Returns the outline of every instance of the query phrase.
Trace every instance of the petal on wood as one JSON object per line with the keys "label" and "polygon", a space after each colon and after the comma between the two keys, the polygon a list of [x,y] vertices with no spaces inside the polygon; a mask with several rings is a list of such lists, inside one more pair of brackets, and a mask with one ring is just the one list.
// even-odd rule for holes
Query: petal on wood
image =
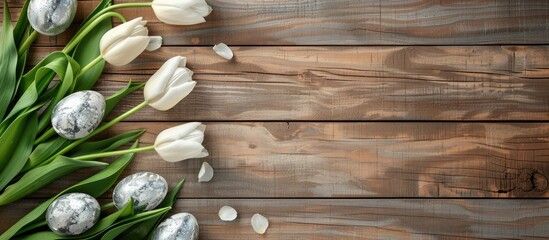
{"label": "petal on wood", "polygon": [[221,220],[226,221],[232,221],[236,219],[237,217],[237,211],[233,208],[230,206],[224,206],[222,207],[221,207],[218,213],[218,217],[219,216]]}
{"label": "petal on wood", "polygon": [[253,226],[254,231],[259,234],[264,234],[269,226],[269,223],[267,218],[266,218],[260,214],[256,213],[257,214],[254,214],[251,220],[252,228]]}
{"label": "petal on wood", "polygon": [[231,49],[225,44],[223,43],[219,43],[213,47],[213,50],[220,56],[228,60],[231,60],[233,57],[233,53]]}
{"label": "petal on wood", "polygon": [[206,163],[208,162],[203,162],[203,163],[199,172],[198,177],[198,182],[209,182],[213,177],[214,173],[213,169],[210,164]]}

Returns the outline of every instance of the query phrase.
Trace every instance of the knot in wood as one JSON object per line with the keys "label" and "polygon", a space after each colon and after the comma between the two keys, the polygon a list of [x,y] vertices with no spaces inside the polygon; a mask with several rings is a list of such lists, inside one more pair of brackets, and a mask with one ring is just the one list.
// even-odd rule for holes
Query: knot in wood
{"label": "knot in wood", "polygon": [[548,181],[547,177],[543,174],[534,169],[522,169],[519,174],[517,180],[517,184],[518,188],[525,192],[534,191],[543,192],[547,190],[548,186]]}

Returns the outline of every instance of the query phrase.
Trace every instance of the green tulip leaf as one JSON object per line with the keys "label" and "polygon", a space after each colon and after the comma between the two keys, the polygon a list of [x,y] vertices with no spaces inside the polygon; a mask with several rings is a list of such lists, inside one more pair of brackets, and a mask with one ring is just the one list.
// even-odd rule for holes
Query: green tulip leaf
{"label": "green tulip leaf", "polygon": [[160,218],[166,214],[172,207],[165,207],[167,208],[162,208],[141,213],[127,219],[123,220],[119,223],[118,223],[102,236],[101,240],[109,240],[118,239],[120,235],[124,233],[124,232],[132,227],[141,223]]}
{"label": "green tulip leaf", "polygon": [[14,29],[13,30],[14,40],[17,45],[18,46],[22,45],[21,44],[29,34],[30,25],[27,16],[27,11],[30,0],[26,0],[20,12],[20,14],[17,22]]}
{"label": "green tulip leaf", "polygon": [[74,88],[75,80],[80,69],[79,65],[76,61],[71,58],[67,56],[67,63],[65,69],[64,74],[58,74],[60,78],[59,86],[53,98],[49,103],[48,107],[45,109],[40,117],[38,131],[41,132],[45,129],[51,125],[51,118],[52,112],[57,103],[61,101],[64,97],[72,93]]}
{"label": "green tulip leaf", "polygon": [[[85,66],[94,60],[98,56],[100,56],[99,44],[102,37],[106,32],[112,28],[112,23],[110,19],[106,19],[100,23],[88,33],[84,39],[79,42],[72,55],[75,60],[82,66]],[[100,77],[103,71],[106,62],[102,59],[100,62],[86,72],[81,75],[76,83],[74,91],[88,90],[92,88]],[[82,30],[84,25],[89,24],[90,21],[98,12],[111,5],[111,0],[102,0],[95,9],[85,20],[80,28]]]}
{"label": "green tulip leaf", "polygon": [[0,190],[7,186],[12,179],[19,173],[26,163],[31,152],[33,147],[33,143],[36,136],[38,122],[36,110],[30,113],[27,117],[24,125],[25,127],[19,138],[17,143],[11,147],[14,148],[14,152],[6,166],[0,171]]}
{"label": "green tulip leaf", "polygon": [[[21,234],[43,226],[43,220],[48,206],[59,196],[66,193],[75,192],[79,192],[88,194],[96,198],[104,194],[107,190],[111,188],[123,171],[129,164],[135,155],[134,153],[133,153],[123,155],[113,162],[103,170],[85,180],[82,181],[68,188],[52,198],[44,202],[22,218],[0,236],[0,240],[8,240],[18,234]],[[139,144],[137,141],[130,148],[137,148]]]}
{"label": "green tulip leaf", "polygon": [[104,167],[108,165],[108,163],[93,161],[86,161],[76,160],[63,156],[58,156],[50,163],[33,169],[24,174],[18,181],[8,186],[0,196],[0,206],[13,202],[32,193],[46,185],[76,170],[87,167]]}
{"label": "green tulip leaf", "polygon": [[16,75],[18,58],[17,47],[14,40],[13,32],[13,28],[11,24],[11,17],[8,5],[6,1],[4,1],[3,12],[3,22],[0,49],[0,55],[2,60],[0,62],[0,86],[2,86],[0,89],[0,109],[0,120],[4,119],[5,115],[8,110],[9,104],[5,103],[10,103],[15,92],[17,79]]}
{"label": "green tulip leaf", "polygon": [[[25,130],[29,114],[37,110],[37,108],[34,108],[21,115],[14,120],[13,123],[8,126],[7,127],[0,137],[0,154],[0,171],[3,170],[10,160],[12,156],[16,151],[16,148],[12,146],[16,146],[20,140],[22,132]],[[0,128],[4,128],[1,125]]]}
{"label": "green tulip leaf", "polygon": [[76,157],[96,153],[112,151],[124,145],[129,142],[134,141],[140,136],[144,133],[144,130],[134,130],[136,131],[131,131],[124,133],[118,135],[110,138],[98,141],[92,142],[85,142],[81,144],[77,147],[70,151],[67,155],[70,157]]}
{"label": "green tulip leaf", "polygon": [[23,169],[24,173],[29,170],[38,165],[52,156],[58,151],[72,142],[61,137],[57,137],[41,144],[37,145],[29,157],[29,160]]}
{"label": "green tulip leaf", "polygon": [[128,95],[141,88],[144,86],[144,83],[137,83],[129,81],[129,83],[122,89],[118,91],[117,92],[106,99],[106,104],[105,117],[109,114],[120,101]]}

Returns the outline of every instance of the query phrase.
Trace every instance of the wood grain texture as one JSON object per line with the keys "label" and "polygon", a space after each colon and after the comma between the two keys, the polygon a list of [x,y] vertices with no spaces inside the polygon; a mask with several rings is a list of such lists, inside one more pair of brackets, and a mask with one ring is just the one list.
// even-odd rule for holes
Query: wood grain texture
{"label": "wood grain texture", "polygon": [[[232,120],[395,120],[549,120],[549,46],[465,46],[453,47],[411,46],[407,47],[233,47],[236,58],[229,62],[216,55],[210,47],[164,47],[157,51],[143,54],[131,64],[123,67],[108,66],[96,89],[108,95],[121,88],[128,80],[145,81],[168,59],[176,55],[187,56],[188,65],[195,73],[194,78],[198,83],[194,91],[180,104],[169,111],[160,113],[149,108],[129,119],[133,121]],[[142,93],[132,95],[115,111],[118,115],[142,101]],[[40,48],[34,59],[40,59],[49,49]]]}
{"label": "wood grain texture", "polygon": [[[425,199],[409,200],[387,199],[307,199],[280,200],[222,199],[196,199],[192,200],[179,200],[171,213],[190,212],[196,216],[200,225],[200,239],[384,239],[548,239],[549,200],[475,200]],[[29,211],[37,204],[37,200],[31,200],[13,207],[0,208],[0,215],[5,216],[0,223],[0,232],[16,221],[16,216],[20,216]],[[250,217],[256,213],[261,213],[269,219],[270,226],[265,235],[255,234],[250,224]],[[238,211],[239,217],[233,222],[222,222],[218,217],[217,212],[222,205],[230,205]]]}
{"label": "wood grain texture", "polygon": [[[166,60],[175,55],[185,55],[199,85],[190,95],[172,111],[160,112],[147,108],[105,133],[111,135],[134,129],[147,128],[141,143],[151,144],[158,133],[168,127],[192,120],[208,121],[205,144],[211,155],[207,158],[167,164],[154,153],[140,154],[122,176],[141,171],[152,171],[163,175],[172,186],[184,177],[188,180],[173,212],[191,212],[199,219],[202,239],[548,239],[549,199],[505,199],[510,198],[548,198],[549,150],[549,29],[549,1],[525,0],[518,1],[356,0],[208,0],[214,10],[205,23],[193,26],[171,26],[160,23],[149,8],[121,10],[129,18],[145,16],[152,35],[162,35],[166,46],[157,51],[144,54],[130,65],[119,67],[108,66],[96,89],[108,95],[125,85],[128,80],[145,81]],[[0,209],[0,233],[40,202],[98,170],[85,168],[60,180],[25,199]],[[59,36],[38,38],[31,65],[48,53],[64,45],[75,31],[76,26],[99,0],[79,0],[79,11],[71,28]],[[271,225],[266,236],[255,235],[249,223],[251,216],[259,212],[268,217]],[[210,46],[221,42],[229,44],[235,52],[235,60],[228,62],[215,55]],[[239,218],[233,223],[220,222],[216,213],[222,205],[231,205],[239,211]],[[214,166],[215,176],[210,183],[197,183],[197,175],[203,160]],[[117,115],[143,101],[140,90],[126,99],[113,113]],[[24,1],[9,0],[14,19]],[[472,122],[429,122],[429,121],[499,121],[494,123]],[[116,4],[138,0],[115,0]],[[109,201],[110,191],[100,201]],[[364,122],[373,120],[406,122]],[[508,121],[545,121],[513,123]]]}
{"label": "wood grain texture", "polygon": [[[205,23],[192,26],[170,26],[159,22],[150,8],[137,8],[125,9],[121,11],[129,19],[143,15],[147,21],[151,34],[163,36],[165,45],[212,45],[222,42],[231,45],[458,45],[495,44],[549,44],[549,28],[547,24],[549,20],[549,5],[548,1],[528,0],[519,1],[475,0],[460,1],[418,0],[409,1],[391,0],[380,1],[376,0],[251,0],[242,1],[224,0],[208,0],[214,10]],[[40,40],[40,45],[49,46],[53,43],[62,45],[67,40],[68,36],[59,36]],[[78,10],[85,13],[92,8],[94,1],[87,1]],[[140,0],[121,0],[114,3],[133,2],[143,2]],[[12,12],[19,12],[19,8],[14,8]],[[18,3],[11,6],[21,5],[21,1],[17,0]]]}
{"label": "wood grain texture", "polygon": [[[379,123],[255,123],[207,123],[205,146],[211,155],[207,158],[190,160],[177,163],[166,163],[153,152],[138,155],[125,174],[143,171],[150,171],[162,174],[172,185],[184,178],[188,179],[182,198],[310,198],[403,197],[486,197],[503,198],[526,197],[548,197],[546,176],[549,172],[549,125],[538,123]],[[127,122],[118,124],[109,134],[143,128],[148,132],[141,138],[144,145],[152,144],[157,134],[162,130],[181,123],[134,123]],[[48,197],[92,172],[82,171],[44,189],[32,197]],[[215,175],[211,183],[197,183],[197,174],[203,161],[209,162],[215,170]]]}

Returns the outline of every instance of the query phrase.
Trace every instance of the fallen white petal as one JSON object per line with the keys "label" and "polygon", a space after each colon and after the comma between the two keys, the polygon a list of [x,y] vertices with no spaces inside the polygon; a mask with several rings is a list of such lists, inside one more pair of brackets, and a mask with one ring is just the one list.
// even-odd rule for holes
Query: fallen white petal
{"label": "fallen white petal", "polygon": [[219,211],[218,216],[219,214],[220,219],[224,221],[232,221],[236,219],[237,217],[237,211],[233,208],[229,206],[223,206]]}
{"label": "fallen white petal", "polygon": [[231,60],[233,57],[233,53],[231,49],[225,44],[223,43],[219,43],[213,47],[213,50],[220,56],[228,60]]}
{"label": "fallen white petal", "polygon": [[210,164],[206,163],[208,162],[203,162],[203,163],[199,172],[198,177],[199,178],[198,182],[209,182],[213,177],[214,173],[213,169]]}
{"label": "fallen white petal", "polygon": [[159,49],[162,45],[162,37],[158,36],[151,36],[150,39],[150,41],[146,49],[148,51],[153,51]]}
{"label": "fallen white petal", "polygon": [[262,214],[255,213],[257,214],[254,214],[251,220],[251,223],[253,228],[256,233],[260,234],[264,234],[266,231],[269,225],[268,219],[261,215]]}

